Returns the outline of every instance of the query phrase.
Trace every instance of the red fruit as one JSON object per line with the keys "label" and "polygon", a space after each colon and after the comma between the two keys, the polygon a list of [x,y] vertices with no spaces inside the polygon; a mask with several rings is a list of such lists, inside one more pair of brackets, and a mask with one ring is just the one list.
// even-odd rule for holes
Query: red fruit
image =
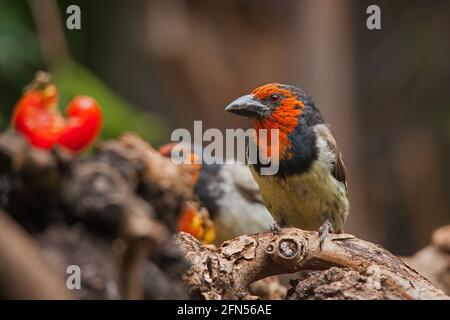
{"label": "red fruit", "polygon": [[74,152],[78,152],[86,147],[95,140],[100,131],[102,123],[102,113],[100,108],[94,99],[84,96],[79,96],[73,99],[69,105],[67,112],[68,119],[64,119],[57,109],[57,98],[58,94],[55,86],[51,84],[46,84],[34,88],[25,93],[15,106],[13,118],[13,126],[18,132],[22,133],[29,143],[38,148],[49,149],[58,144]]}
{"label": "red fruit", "polygon": [[20,132],[26,137],[30,144],[40,148],[49,149],[53,146],[65,124],[64,120],[56,109],[55,103],[57,94],[55,87],[50,86],[45,90],[32,90],[26,93],[16,104],[13,119],[13,124],[15,129]]}
{"label": "red fruit", "polygon": [[92,98],[87,96],[77,96],[71,101],[67,110],[67,117],[66,124],[58,138],[57,143],[75,152],[77,152],[83,149],[94,141],[98,135],[100,131],[102,123],[102,112],[96,101]]}
{"label": "red fruit", "polygon": [[199,240],[205,243],[211,243],[215,240],[216,236],[216,231],[214,222],[210,219],[208,210],[205,208],[198,208],[198,205],[189,202],[185,204],[182,210],[179,218],[177,222],[177,230],[189,233]]}

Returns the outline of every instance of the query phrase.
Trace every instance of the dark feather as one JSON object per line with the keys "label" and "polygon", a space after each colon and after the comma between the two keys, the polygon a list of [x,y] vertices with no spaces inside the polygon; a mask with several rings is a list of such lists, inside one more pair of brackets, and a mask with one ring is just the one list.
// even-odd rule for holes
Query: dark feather
{"label": "dark feather", "polygon": [[342,155],[338,149],[337,145],[335,145],[336,161],[334,166],[334,170],[332,172],[334,177],[339,181],[345,184],[346,188],[347,186],[347,171],[343,159]]}
{"label": "dark feather", "polygon": [[323,125],[315,126],[316,133],[326,141],[328,149],[332,153],[334,161],[333,164],[332,173],[336,180],[342,182],[347,189],[347,171],[343,159],[342,155],[339,149],[335,140],[327,126]]}

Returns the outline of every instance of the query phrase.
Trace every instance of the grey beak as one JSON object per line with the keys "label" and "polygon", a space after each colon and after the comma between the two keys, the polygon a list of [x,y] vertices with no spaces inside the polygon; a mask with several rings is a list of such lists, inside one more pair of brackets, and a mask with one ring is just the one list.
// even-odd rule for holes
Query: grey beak
{"label": "grey beak", "polygon": [[270,113],[270,108],[262,103],[256,100],[253,95],[249,94],[240,97],[229,104],[224,110],[241,116],[252,117],[267,117]]}

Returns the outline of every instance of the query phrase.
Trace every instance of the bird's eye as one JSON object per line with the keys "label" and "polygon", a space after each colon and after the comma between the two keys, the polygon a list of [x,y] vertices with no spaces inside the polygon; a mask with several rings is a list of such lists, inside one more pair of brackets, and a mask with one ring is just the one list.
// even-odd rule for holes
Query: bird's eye
{"label": "bird's eye", "polygon": [[270,97],[271,101],[274,102],[278,102],[280,98],[281,97],[277,94],[272,94]]}

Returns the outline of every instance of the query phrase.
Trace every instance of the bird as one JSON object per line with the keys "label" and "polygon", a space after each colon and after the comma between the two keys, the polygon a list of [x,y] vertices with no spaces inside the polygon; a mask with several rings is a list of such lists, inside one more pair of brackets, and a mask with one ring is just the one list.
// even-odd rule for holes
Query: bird
{"label": "bird", "polygon": [[228,104],[224,111],[252,119],[256,133],[261,129],[278,129],[279,137],[278,142],[270,139],[260,140],[257,134],[252,140],[260,154],[271,157],[269,150],[275,149],[279,159],[278,171],[271,175],[262,175],[260,169],[265,166],[260,159],[248,164],[261,192],[263,201],[275,220],[273,231],[279,232],[281,227],[294,227],[307,230],[319,231],[320,249],[329,233],[341,233],[348,216],[350,207],[348,197],[347,172],[342,155],[327,123],[309,95],[296,86],[277,83],[269,83],[256,88],[249,94],[242,96]]}
{"label": "bird", "polygon": [[[184,207],[179,217],[178,230],[190,233],[199,240],[203,242],[212,242],[218,246],[225,241],[241,235],[266,231],[275,222],[264,204],[257,184],[252,175],[248,166],[230,159],[224,163],[200,164],[193,163],[189,165],[194,171],[190,173],[195,184],[194,193],[199,205],[189,205]],[[174,148],[180,148],[188,153],[182,155],[190,159],[197,159],[201,150],[200,146],[187,146],[180,143],[169,143],[160,147],[159,152],[164,156],[169,157]],[[198,230],[205,230],[205,232],[198,232]],[[208,211],[207,215],[203,207]]]}
{"label": "bird", "polygon": [[263,202],[259,188],[248,167],[242,163],[237,163],[229,161],[228,163],[218,164],[204,164],[200,173],[198,182],[196,184],[194,190],[201,203],[208,209],[215,224],[216,228],[216,244],[220,244],[224,241],[246,234],[251,234],[268,230],[275,222]]}

